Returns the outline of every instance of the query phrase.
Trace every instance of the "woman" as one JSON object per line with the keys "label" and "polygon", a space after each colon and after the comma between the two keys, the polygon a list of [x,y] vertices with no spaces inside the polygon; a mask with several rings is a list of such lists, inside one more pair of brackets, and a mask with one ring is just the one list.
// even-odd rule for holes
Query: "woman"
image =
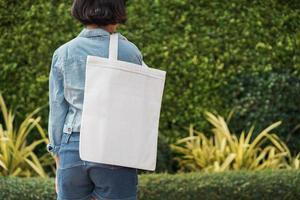
{"label": "woman", "polygon": [[[138,182],[137,169],[111,165],[95,163],[81,160],[79,156],[79,135],[84,93],[85,73],[85,67],[87,56],[90,55],[104,57],[108,57],[109,40],[110,34],[116,32],[118,25],[126,22],[125,0],[74,0],[72,8],[72,15],[85,26],[78,36],[60,47],[54,53],[50,72],[49,83],[49,100],[50,108],[48,129],[50,142],[47,147],[49,152],[53,154],[55,158],[57,167],[56,174],[56,190],[58,199],[67,200],[76,200],[95,199],[104,200],[108,199],[121,200],[133,200],[137,199],[137,186]],[[141,53],[135,45],[128,41],[119,33],[119,46],[118,59],[124,61],[142,65],[142,60]]]}

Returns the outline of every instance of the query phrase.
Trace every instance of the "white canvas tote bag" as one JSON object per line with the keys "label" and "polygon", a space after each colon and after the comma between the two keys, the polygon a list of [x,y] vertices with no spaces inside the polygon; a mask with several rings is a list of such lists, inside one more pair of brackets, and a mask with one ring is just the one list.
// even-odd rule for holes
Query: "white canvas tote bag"
{"label": "white canvas tote bag", "polygon": [[86,67],[86,76],[82,117],[80,135],[80,159],[100,163],[116,165],[154,171],[156,167],[158,129],[161,105],[166,75],[165,71],[160,70],[147,67],[145,63],[141,65],[134,64],[117,60],[118,54],[118,34],[112,34],[110,37],[109,58],[105,58],[92,56],[88,56]]}

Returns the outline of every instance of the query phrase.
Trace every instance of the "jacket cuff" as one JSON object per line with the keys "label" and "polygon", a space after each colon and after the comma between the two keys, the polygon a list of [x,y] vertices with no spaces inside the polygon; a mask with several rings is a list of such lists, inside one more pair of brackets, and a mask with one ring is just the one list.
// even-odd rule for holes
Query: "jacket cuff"
{"label": "jacket cuff", "polygon": [[60,145],[57,145],[57,146],[50,143],[48,144],[47,145],[47,151],[53,155],[54,156],[58,154],[60,147]]}

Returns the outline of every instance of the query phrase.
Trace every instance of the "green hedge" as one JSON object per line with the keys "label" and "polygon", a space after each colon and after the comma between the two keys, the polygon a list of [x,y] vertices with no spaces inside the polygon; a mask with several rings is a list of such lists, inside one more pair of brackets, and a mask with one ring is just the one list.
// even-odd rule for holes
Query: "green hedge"
{"label": "green hedge", "polygon": [[[285,1],[273,0],[263,1],[231,0],[227,1],[213,0],[186,0],[154,1],[143,0],[139,1],[132,1],[129,11],[130,16],[126,33],[143,50],[145,59],[151,66],[160,67],[168,71],[160,128],[167,135],[176,135],[177,130],[182,135],[182,127],[188,126],[189,123],[194,123],[198,129],[203,129],[207,126],[203,116],[203,110],[217,111],[223,116],[235,107],[237,114],[235,118],[236,122],[234,126],[236,132],[246,128],[255,122],[258,131],[275,121],[280,120],[284,122],[281,129],[279,129],[280,134],[284,139],[300,121],[300,108],[297,104],[300,97],[299,73],[300,69],[300,11],[298,1]],[[295,137],[291,141],[300,140]],[[281,76],[285,79],[280,82]],[[168,130],[174,131],[169,134]],[[250,81],[254,82],[248,85]]]}
{"label": "green hedge", "polygon": [[[248,127],[255,122],[258,130],[278,120],[284,121],[279,133],[285,140],[290,137],[289,144],[294,150],[300,151],[299,140],[296,136],[300,131],[291,132],[300,122],[300,108],[298,104],[300,97],[299,79],[300,75],[300,8],[297,0],[269,0],[265,1],[231,0],[226,1],[210,0],[130,0],[128,8],[129,20],[126,26],[122,27],[122,32],[142,50],[145,61],[151,66],[167,70],[167,78],[161,116],[160,131],[165,136],[168,143],[176,138],[187,134],[183,128],[192,123],[196,124],[196,129],[207,129],[207,123],[203,117],[203,110],[215,111],[224,116],[232,109],[236,107],[236,122],[232,125],[237,132]],[[15,107],[20,118],[38,106],[47,105],[48,97],[48,72],[53,51],[60,45],[78,34],[81,29],[80,25],[72,19],[69,13],[71,1],[55,0],[20,1],[0,0],[0,89],[9,104]],[[48,110],[44,109],[42,114],[45,128],[47,125]]]}
{"label": "green hedge", "polygon": [[[139,200],[172,200],[176,199],[181,200],[239,200],[300,200],[300,171],[294,171],[280,170],[278,171],[264,171],[252,172],[248,171],[228,172],[207,174],[193,173],[172,175],[164,174],[151,174],[139,176]],[[55,200],[54,179],[26,178],[1,178],[0,180],[0,199],[13,200],[25,199],[28,200],[35,200],[39,199],[48,200]]]}

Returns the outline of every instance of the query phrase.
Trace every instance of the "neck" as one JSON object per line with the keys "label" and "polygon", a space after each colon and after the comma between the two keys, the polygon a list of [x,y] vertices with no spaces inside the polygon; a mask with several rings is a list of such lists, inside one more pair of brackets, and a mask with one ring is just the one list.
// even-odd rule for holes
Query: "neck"
{"label": "neck", "polygon": [[114,33],[116,30],[116,26],[114,25],[100,26],[98,26],[93,24],[91,25],[90,25],[85,26],[89,29],[101,28],[105,30],[110,33]]}

